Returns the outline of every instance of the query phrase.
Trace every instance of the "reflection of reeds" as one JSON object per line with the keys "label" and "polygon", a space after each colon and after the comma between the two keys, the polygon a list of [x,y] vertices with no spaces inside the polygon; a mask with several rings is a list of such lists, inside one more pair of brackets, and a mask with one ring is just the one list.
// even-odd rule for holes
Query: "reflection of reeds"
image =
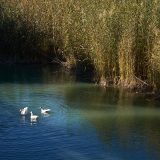
{"label": "reflection of reeds", "polygon": [[[158,78],[160,71],[160,57],[159,59],[160,33],[159,29],[160,27],[160,2],[156,0],[128,1],[118,1],[106,0],[93,2],[89,0],[82,1],[78,0],[58,0],[60,1],[52,0],[0,0],[0,12],[1,16],[0,27],[0,31],[10,33],[6,35],[4,34],[3,38],[8,44],[8,41],[13,50],[16,50],[16,55],[14,54],[15,61],[21,61],[24,57],[35,62],[40,60],[43,61],[44,57],[51,61],[56,56],[64,56],[68,66],[76,66],[77,63],[86,66],[93,66],[96,74],[96,81],[104,81],[109,78],[109,80],[103,84],[110,83],[110,81],[128,86],[135,86],[140,79],[156,87],[159,87],[159,82]],[[17,55],[18,50],[20,47],[21,54]],[[30,51],[33,54],[29,54]]]}
{"label": "reflection of reeds", "polygon": [[105,89],[100,87],[86,86],[81,87],[71,87],[67,88],[65,95],[65,103],[72,108],[80,111],[80,115],[89,121],[96,130],[98,137],[104,142],[111,147],[116,147],[111,145],[115,142],[117,147],[123,148],[124,150],[131,149],[130,147],[134,148],[140,148],[144,142],[147,148],[148,149],[154,149],[159,155],[160,151],[160,141],[159,137],[160,133],[160,129],[158,127],[160,124],[160,119],[159,117],[160,111],[156,105],[150,101],[151,102],[146,101],[143,95],[138,96],[132,92],[127,92],[123,90],[114,89],[109,87]]}

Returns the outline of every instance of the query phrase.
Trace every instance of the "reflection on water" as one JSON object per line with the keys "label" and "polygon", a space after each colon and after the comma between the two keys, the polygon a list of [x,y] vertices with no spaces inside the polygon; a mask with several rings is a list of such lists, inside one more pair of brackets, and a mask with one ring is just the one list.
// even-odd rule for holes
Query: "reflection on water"
{"label": "reflection on water", "polygon": [[37,125],[38,121],[39,120],[31,120],[30,125],[32,126]]}
{"label": "reflection on water", "polygon": [[[99,137],[106,145],[110,147],[111,152],[119,150],[124,153],[125,151],[129,152],[129,156],[134,156],[130,158],[126,155],[125,159],[140,159],[139,156],[143,159],[160,159],[160,128],[159,130],[160,122],[160,110],[158,102],[150,101],[146,100],[143,95],[139,95],[129,92],[125,92],[121,90],[110,88],[104,89],[104,88],[82,85],[84,86],[78,86],[71,88],[67,92],[65,96],[67,104],[75,109],[79,109],[81,113],[94,127]],[[155,154],[158,157],[151,157]],[[117,149],[113,148],[116,147]]]}
{"label": "reflection on water", "polygon": [[[1,159],[35,159],[48,159],[61,160],[65,159],[82,160],[89,160],[93,159],[98,160],[104,159],[117,160],[152,160],[156,160],[160,159],[160,113],[159,102],[153,101],[148,101],[144,96],[113,88],[101,88],[92,84],[78,82],[75,76],[58,68],[51,66],[18,66],[9,66],[11,67],[2,66],[0,69],[0,140],[1,147],[0,154]],[[36,122],[30,122],[30,115],[20,117],[19,110],[22,106],[29,106],[29,110],[39,116],[39,120]],[[53,111],[49,114],[41,114],[39,107],[46,106]]]}
{"label": "reflection on water", "polygon": [[41,116],[45,117],[49,117],[51,115],[49,113],[45,113]]}
{"label": "reflection on water", "polygon": [[25,116],[21,116],[21,119],[20,120],[22,124],[25,124],[26,122],[26,117]]}
{"label": "reflection on water", "polygon": [[[64,73],[64,71],[60,68],[56,66],[30,65],[14,65],[8,66],[2,65],[1,67],[0,65],[0,70],[1,76],[0,83],[14,83],[21,84],[28,83],[32,84],[37,83],[35,84],[42,83],[48,83],[46,84],[55,83],[61,83],[75,79],[76,78],[69,73],[70,72],[65,72],[65,76]],[[54,79],[53,77],[54,75]]]}

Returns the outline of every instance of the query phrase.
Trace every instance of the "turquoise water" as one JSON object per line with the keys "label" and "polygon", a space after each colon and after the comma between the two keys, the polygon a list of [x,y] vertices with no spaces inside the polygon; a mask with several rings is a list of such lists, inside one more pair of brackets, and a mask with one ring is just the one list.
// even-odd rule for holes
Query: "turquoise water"
{"label": "turquoise water", "polygon": [[[148,99],[144,95],[140,95],[111,88],[104,89],[87,82],[87,77],[83,77],[83,82],[80,82],[74,75],[52,66],[26,66],[1,66],[0,69],[0,159],[5,160],[37,160],[41,159],[46,160],[160,160],[160,112],[159,103]],[[28,106],[33,113],[39,115],[39,120],[31,124],[29,115],[25,117],[19,115],[19,110],[24,106]],[[41,115],[39,107],[45,106],[53,111],[47,116]]]}

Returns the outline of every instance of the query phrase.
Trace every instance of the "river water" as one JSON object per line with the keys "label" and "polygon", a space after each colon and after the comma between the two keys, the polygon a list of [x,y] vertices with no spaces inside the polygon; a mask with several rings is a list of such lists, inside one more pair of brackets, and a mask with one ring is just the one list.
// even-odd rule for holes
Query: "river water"
{"label": "river water", "polygon": [[[31,66],[17,65],[19,66],[1,66],[0,69],[0,160],[58,160],[160,160],[160,103],[149,99],[143,95],[127,92],[119,89],[109,88],[105,89],[87,82],[87,77],[81,77],[81,81],[75,76],[59,68],[52,66],[39,66],[35,65]],[[39,116],[39,120],[36,122],[30,122],[30,115],[24,116],[19,115],[19,109],[28,105],[30,111]],[[39,107],[48,107],[53,111],[48,115],[41,115]]]}

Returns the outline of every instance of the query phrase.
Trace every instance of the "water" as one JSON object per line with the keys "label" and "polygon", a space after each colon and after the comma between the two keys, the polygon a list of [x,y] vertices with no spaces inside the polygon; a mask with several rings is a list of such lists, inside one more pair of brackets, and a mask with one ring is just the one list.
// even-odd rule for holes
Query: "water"
{"label": "water", "polygon": [[[0,159],[5,160],[41,160],[39,159],[48,160],[160,160],[160,112],[159,103],[148,99],[144,95],[140,95],[111,88],[104,89],[87,82],[86,77],[83,77],[84,82],[79,82],[77,78],[69,73],[57,68],[49,66],[1,66],[0,69]],[[29,116],[24,117],[19,115],[19,109],[27,105],[32,112],[40,116],[37,122],[31,123]],[[51,114],[44,116],[40,114],[40,106],[46,106],[52,110]]]}

